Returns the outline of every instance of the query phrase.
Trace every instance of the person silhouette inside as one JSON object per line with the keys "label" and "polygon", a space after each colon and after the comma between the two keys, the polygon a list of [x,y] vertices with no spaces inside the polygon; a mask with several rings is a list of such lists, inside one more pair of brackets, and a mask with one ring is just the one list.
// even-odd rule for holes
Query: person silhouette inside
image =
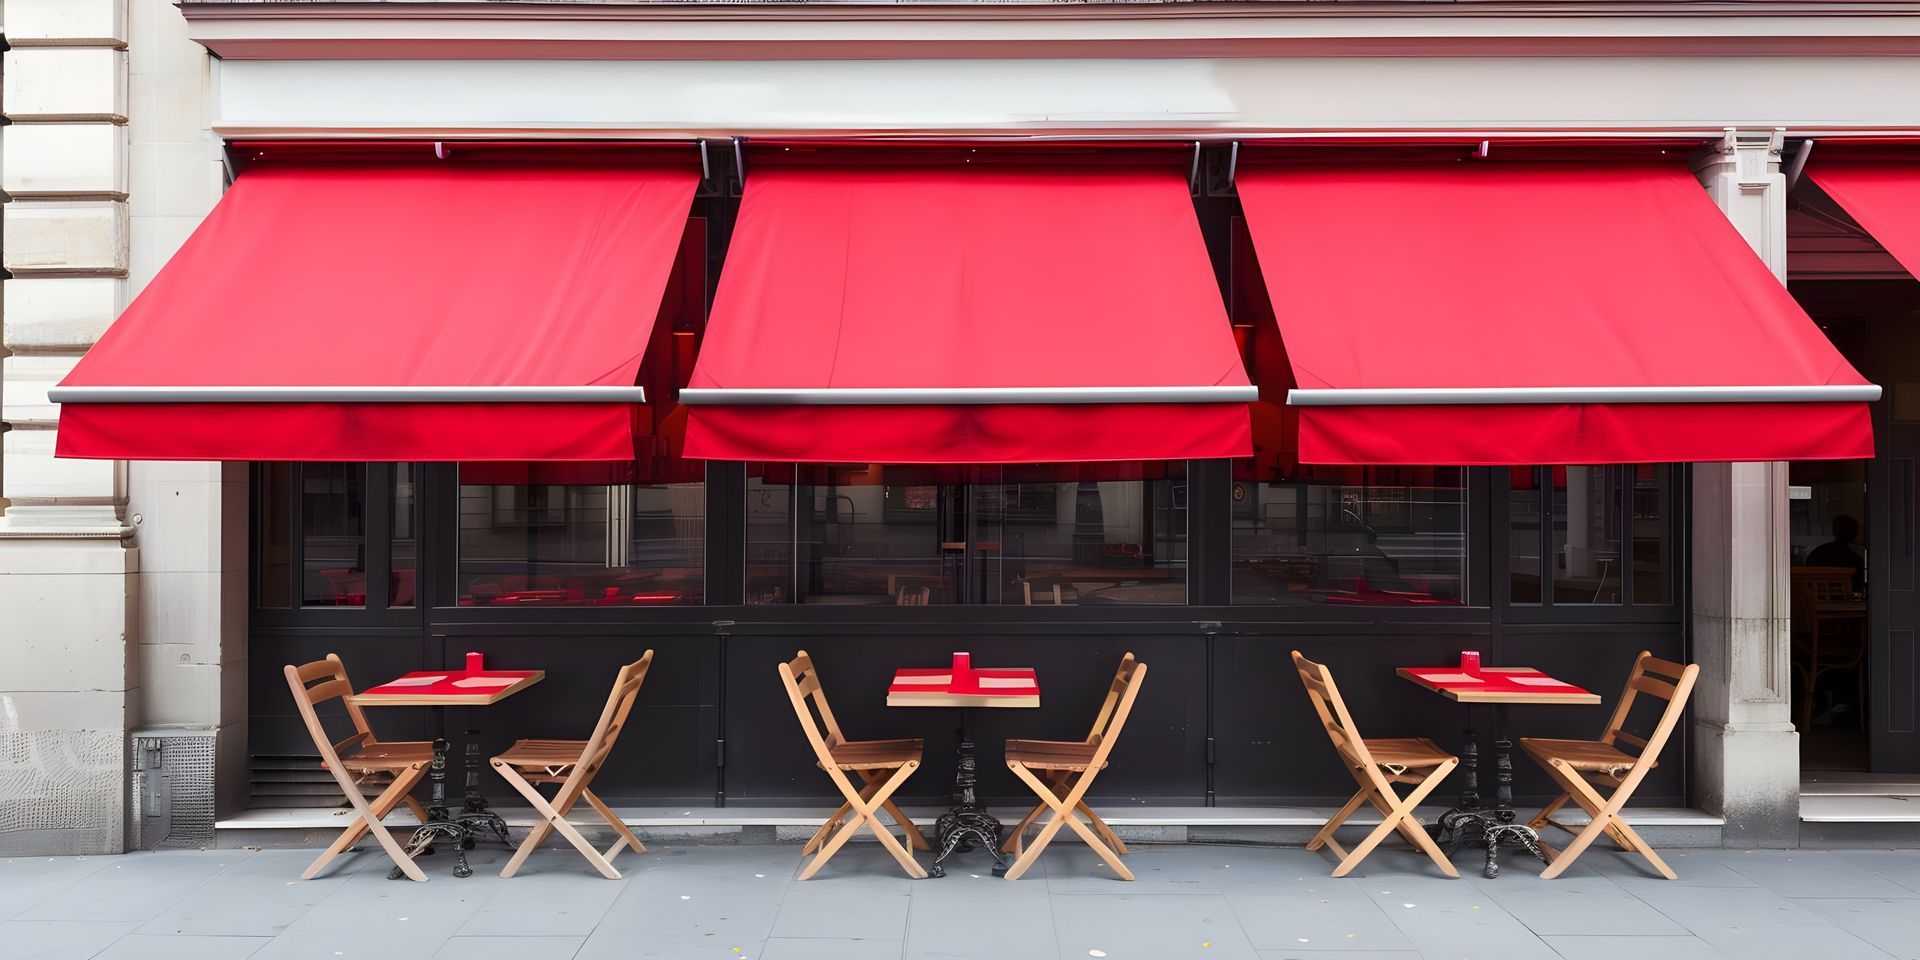
{"label": "person silhouette inside", "polygon": [[1833,518],[1832,525],[1832,540],[1814,547],[1806,556],[1806,565],[1820,567],[1847,568],[1852,570],[1853,588],[1857,591],[1864,589],[1864,558],[1852,546],[1860,533],[1857,519],[1842,513]]}

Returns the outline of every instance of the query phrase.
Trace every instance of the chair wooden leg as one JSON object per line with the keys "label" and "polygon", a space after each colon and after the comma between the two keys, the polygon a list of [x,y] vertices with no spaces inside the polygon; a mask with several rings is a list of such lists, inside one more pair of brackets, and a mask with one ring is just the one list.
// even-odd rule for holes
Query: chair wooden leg
{"label": "chair wooden leg", "polygon": [[1020,846],[1019,839],[1030,826],[1048,809],[1044,803],[1039,803],[1034,806],[1015,826],[1009,833],[1007,838],[1002,847],[1002,852],[1017,852],[1016,848]]}
{"label": "chair wooden leg", "polygon": [[1363,785],[1335,815],[1310,839],[1305,848],[1309,851],[1317,850],[1329,844],[1338,828],[1342,826],[1361,805],[1367,801],[1372,791],[1371,785]]}
{"label": "chair wooden leg", "polygon": [[349,800],[360,813],[328,849],[322,852],[301,876],[303,880],[312,879],[332,860],[358,842],[362,837],[370,834],[407,877],[418,882],[425,882],[428,878],[407,852],[391,835],[380,820],[398,805],[425,772],[427,764],[419,763],[397,771],[385,790],[370,802],[352,785]]}
{"label": "chair wooden leg", "polygon": [[[636,853],[646,853],[646,848],[609,806],[590,790],[583,788],[582,795],[614,830],[620,839]],[[620,844],[616,843],[615,847],[605,854],[610,860]]]}
{"label": "chair wooden leg", "polygon": [[[515,874],[541,839],[550,831],[559,833],[603,876],[609,879],[619,879],[621,875],[611,862],[566,820],[566,815],[578,798],[577,794],[568,795],[566,786],[562,787],[563,801],[558,805],[550,802],[512,767],[496,760],[493,765],[497,773],[529,802],[547,830],[533,829],[502,871],[501,876],[508,879]],[[617,852],[618,843],[612,852]]]}
{"label": "chair wooden leg", "polygon": [[[1577,804],[1590,815],[1590,822],[1574,836],[1567,846],[1556,854],[1541,875],[1542,879],[1552,879],[1560,875],[1600,836],[1608,831],[1611,822],[1618,812],[1618,804],[1623,804],[1626,798],[1617,790],[1613,801],[1603,800],[1579,774],[1561,761],[1555,759],[1551,764]],[[1672,874],[1663,871],[1671,880]]]}
{"label": "chair wooden leg", "polygon": [[810,879],[864,826],[871,830],[882,845],[912,878],[925,878],[926,873],[879,819],[877,812],[898,788],[918,767],[918,761],[910,761],[894,771],[886,780],[869,783],[857,791],[836,769],[828,771],[847,799],[852,815],[826,842],[806,865],[798,876],[800,880]]}
{"label": "chair wooden leg", "polygon": [[1551,817],[1572,799],[1569,793],[1563,792],[1527,822],[1529,827],[1537,832],[1545,829],[1551,825]]}
{"label": "chair wooden leg", "polygon": [[811,854],[817,850],[824,841],[852,808],[849,804],[843,802],[839,807],[822,825],[803,847],[803,855]]}
{"label": "chair wooden leg", "polygon": [[1075,808],[1087,818],[1093,828],[1117,854],[1124,856],[1129,852],[1127,846],[1117,834],[1104,820],[1083,801]]}
{"label": "chair wooden leg", "polygon": [[1005,879],[1014,880],[1023,875],[1063,826],[1070,826],[1122,880],[1133,880],[1134,876],[1117,854],[1087,823],[1083,823],[1076,812],[1082,805],[1084,796],[1093,779],[1094,771],[1085,771],[1073,784],[1066,797],[1062,798],[1054,793],[1055,787],[1044,782],[1023,764],[1009,761],[1008,767],[1028,785],[1052,812],[1052,816],[1036,836],[1031,846],[1025,847],[1005,874]]}
{"label": "chair wooden leg", "polygon": [[1450,760],[1438,767],[1403,798],[1397,796],[1389,783],[1381,780],[1367,796],[1377,804],[1386,803],[1382,821],[1336,867],[1331,876],[1340,877],[1347,875],[1391,833],[1411,831],[1420,838],[1414,845],[1425,852],[1440,870],[1449,877],[1459,877],[1458,871],[1424,832],[1412,814],[1418,805],[1452,770],[1458,761]]}

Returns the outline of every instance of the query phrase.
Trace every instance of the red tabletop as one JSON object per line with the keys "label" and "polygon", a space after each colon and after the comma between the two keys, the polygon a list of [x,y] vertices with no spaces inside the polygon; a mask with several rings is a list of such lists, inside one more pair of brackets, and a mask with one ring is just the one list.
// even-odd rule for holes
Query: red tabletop
{"label": "red tabletop", "polygon": [[389,682],[365,690],[351,697],[355,703],[365,706],[413,706],[490,705],[543,679],[544,670],[442,670],[412,672]]}
{"label": "red tabletop", "polygon": [[938,668],[908,668],[897,671],[887,695],[887,706],[1004,707],[1039,707],[1039,692],[1036,671],[1032,668],[973,668],[970,682],[955,683],[951,667]]}
{"label": "red tabletop", "polygon": [[1468,675],[1457,666],[1442,667],[1400,667],[1397,675],[1456,701],[1474,703],[1507,703],[1600,704],[1601,697],[1575,685],[1554,678],[1533,667],[1483,667],[1477,676]]}

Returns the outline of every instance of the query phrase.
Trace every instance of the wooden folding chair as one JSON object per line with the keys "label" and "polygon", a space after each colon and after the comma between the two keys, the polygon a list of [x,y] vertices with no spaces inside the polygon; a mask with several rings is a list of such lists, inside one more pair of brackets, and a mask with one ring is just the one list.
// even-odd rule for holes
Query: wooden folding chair
{"label": "wooden folding chair", "polygon": [[[1146,667],[1129,653],[1124,656],[1088,740],[1082,742],[1010,740],[1006,743],[1006,762],[1011,771],[1034,791],[1041,804],[1015,827],[1006,849],[1017,857],[1005,874],[1007,880],[1019,879],[1064,826],[1070,826],[1121,879],[1131,880],[1135,877],[1120,859],[1125,847],[1106,824],[1083,801],[1096,775],[1108,765],[1108,759],[1143,684]],[[1052,811],[1052,817],[1039,829],[1030,845],[1024,841],[1025,829],[1035,821],[1042,808]],[[1079,812],[1085,812],[1092,826],[1080,819]]]}
{"label": "wooden folding chair", "polygon": [[[1134,655],[1130,652],[1124,654],[1112,683],[1087,737],[1080,746],[1096,746],[1111,724],[1135,661]],[[1089,819],[1094,829],[1117,854],[1123,856],[1129,853],[1126,845],[1097,814],[1082,801],[1074,808]],[[1003,852],[1014,852],[1019,839],[1027,828],[1049,809],[1048,804],[1043,801],[1036,804],[1009,833],[1002,846]],[[1068,789],[1067,783],[1073,778],[1072,772],[1049,770],[1043,773],[1042,778],[1056,795]]]}
{"label": "wooden folding chair", "polygon": [[[404,802],[423,824],[427,818],[424,809],[408,793],[433,763],[433,745],[429,742],[381,742],[372,732],[360,707],[351,698],[353,691],[340,657],[331,653],[324,659],[297,666],[288,664],[283,668],[298,710],[325,766],[342,790],[357,816],[342,833],[302,874],[302,879],[313,879],[326,864],[370,833],[407,877],[424,883],[428,878],[380,821],[397,806]],[[318,718],[317,705],[340,697],[356,733],[337,743],[332,742]],[[369,801],[363,787],[384,787]]]}
{"label": "wooden folding chair", "polygon": [[[814,854],[798,877],[809,880],[865,824],[912,878],[924,878],[928,874],[879,820],[878,812],[884,809],[903,830],[909,847],[916,850],[932,849],[914,823],[897,807],[891,797],[920,764],[925,741],[918,739],[848,741],[843,735],[827,701],[809,654],[801,649],[793,661],[779,664],[779,673],[806,736],[816,756],[817,765],[827,773],[846,799],[804,846],[803,855]],[[863,785],[856,788],[846,774],[857,774]]]}
{"label": "wooden folding chair", "polygon": [[[622,877],[611,861],[628,845],[637,853],[644,853],[646,848],[603,800],[589,789],[613,749],[649,669],[655,651],[647,650],[639,659],[621,668],[591,735],[585,740],[520,740],[490,762],[497,773],[530,802],[540,819],[499,874],[503,878],[511,878],[535,849],[556,830],[607,879]],[[565,817],[583,797],[616,833],[616,840],[605,852],[598,851]],[[535,788],[544,784],[560,785],[551,804]]]}
{"label": "wooden folding chair", "polygon": [[[1521,747],[1552,776],[1564,792],[1530,821],[1529,826],[1540,832],[1550,825],[1575,837],[1562,851],[1541,843],[1551,861],[1541,876],[1547,880],[1558,876],[1604,832],[1623,850],[1641,853],[1666,879],[1676,879],[1676,874],[1619,814],[1647,773],[1657,766],[1657,757],[1680,720],[1699,672],[1699,665],[1684,665],[1656,658],[1644,650],[1637,657],[1621,697],[1599,741],[1520,738]],[[1642,738],[1623,729],[1635,700],[1641,693],[1668,701],[1650,737]],[[1550,818],[1571,800],[1590,815],[1590,823],[1578,830]],[[1631,755],[1618,748],[1622,742],[1639,750]],[[1603,797],[1595,787],[1611,789],[1611,795]]]}
{"label": "wooden folding chair", "polygon": [[[1328,669],[1295,651],[1291,655],[1310,700],[1328,736],[1359,789],[1311,839],[1305,849],[1316,850],[1325,847],[1341,858],[1331,876],[1344,877],[1364,860],[1391,833],[1397,832],[1422,851],[1449,877],[1459,877],[1458,871],[1413,815],[1416,808],[1456,767],[1459,759],[1425,738],[1362,739]],[[1334,840],[1335,832],[1364,804],[1370,804],[1382,813],[1382,822],[1349,852]],[[1393,787],[1395,783],[1413,786],[1403,798]]]}

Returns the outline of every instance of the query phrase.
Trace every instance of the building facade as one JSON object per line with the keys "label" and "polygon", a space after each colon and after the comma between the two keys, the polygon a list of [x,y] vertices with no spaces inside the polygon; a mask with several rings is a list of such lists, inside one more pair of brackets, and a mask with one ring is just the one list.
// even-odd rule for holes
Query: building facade
{"label": "building facade", "polygon": [[[339,651],[362,683],[480,653],[548,670],[541,697],[488,713],[477,745],[584,725],[614,668],[650,646],[660,654],[639,712],[655,743],[603,792],[620,804],[780,805],[823,799],[773,681],[773,663],[804,646],[833,674],[843,721],[877,735],[922,735],[925,721],[856,702],[894,668],[960,648],[1059,678],[1057,708],[976,727],[982,740],[1072,725],[1122,649],[1155,666],[1124,761],[1100,785],[1138,804],[1255,807],[1339,802],[1340,771],[1315,743],[1285,655],[1296,647],[1341,669],[1349,697],[1407,733],[1464,726],[1455,706],[1398,689],[1390,668],[1478,649],[1611,693],[1639,649],[1703,665],[1685,738],[1641,796],[1719,817],[1727,843],[1787,846],[1801,841],[1802,756],[1791,572],[1828,493],[1867,514],[1859,724],[1868,770],[1913,773],[1912,482],[1897,388],[1874,407],[1877,458],[1802,484],[1786,461],[1328,469],[1209,458],[1086,465],[853,466],[683,457],[665,413],[640,433],[660,443],[621,472],[583,475],[541,464],[203,462],[56,458],[61,408],[46,397],[271,144],[377,143],[460,155],[502,143],[654,142],[681,145],[702,169],[649,354],[665,393],[685,387],[730,257],[743,196],[765,151],[912,142],[948,149],[1166,146],[1192,151],[1194,215],[1239,345],[1255,371],[1275,295],[1261,285],[1233,172],[1256,149],[1600,164],[1663,153],[1687,168],[1757,256],[1873,383],[1900,385],[1913,278],[1845,206],[1801,182],[1830,152],[1920,144],[1920,4],[1759,2],[895,4],[6,0],[5,467],[0,494],[0,850],[75,854],[200,838],[162,828],[300,800],[307,754],[278,668]],[[1602,717],[1552,713],[1516,732],[1579,735]],[[286,330],[289,354],[329,333]],[[425,717],[383,721],[400,738]],[[1523,798],[1546,789],[1519,770]]]}

